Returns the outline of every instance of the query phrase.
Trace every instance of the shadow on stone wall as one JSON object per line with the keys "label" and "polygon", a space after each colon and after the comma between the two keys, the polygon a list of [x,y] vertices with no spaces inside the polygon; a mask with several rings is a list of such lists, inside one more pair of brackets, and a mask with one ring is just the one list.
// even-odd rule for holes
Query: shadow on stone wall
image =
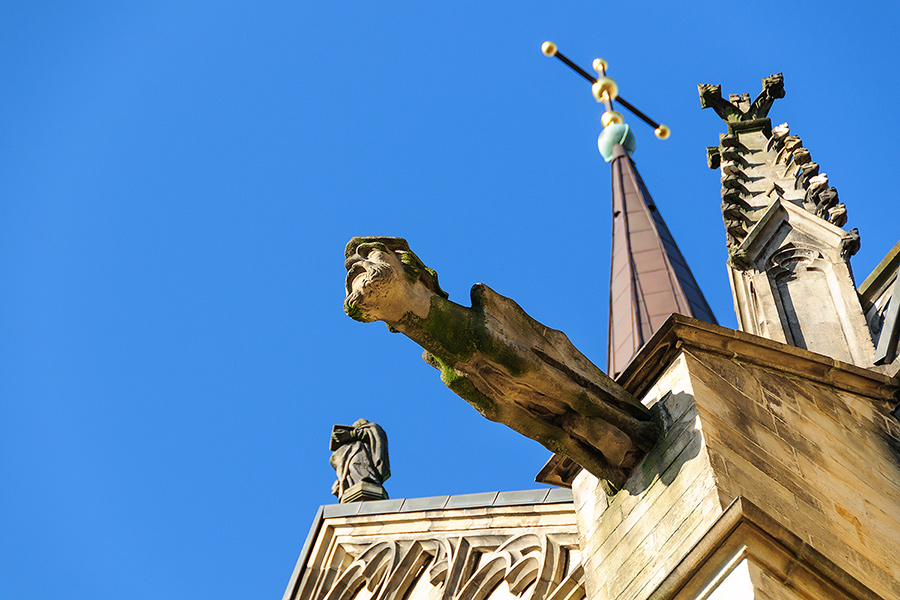
{"label": "shadow on stone wall", "polygon": [[669,486],[678,478],[682,471],[698,457],[703,444],[702,434],[697,424],[697,412],[693,395],[683,392],[673,393],[669,392],[652,409],[656,418],[664,425],[664,432],[660,439],[637,467],[620,493],[636,496],[644,494],[654,485]]}

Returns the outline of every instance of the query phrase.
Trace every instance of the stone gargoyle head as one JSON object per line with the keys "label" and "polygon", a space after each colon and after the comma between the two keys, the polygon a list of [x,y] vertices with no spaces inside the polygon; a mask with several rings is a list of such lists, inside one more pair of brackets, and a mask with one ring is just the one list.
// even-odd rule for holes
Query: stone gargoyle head
{"label": "stone gargoyle head", "polygon": [[407,314],[411,312],[422,318],[427,316],[431,303],[431,298],[436,295],[446,299],[449,295],[440,288],[436,272],[425,265],[410,249],[406,240],[398,237],[353,237],[345,247],[346,295],[343,307],[346,314],[357,321],[366,322],[381,320],[389,324],[397,323]]}

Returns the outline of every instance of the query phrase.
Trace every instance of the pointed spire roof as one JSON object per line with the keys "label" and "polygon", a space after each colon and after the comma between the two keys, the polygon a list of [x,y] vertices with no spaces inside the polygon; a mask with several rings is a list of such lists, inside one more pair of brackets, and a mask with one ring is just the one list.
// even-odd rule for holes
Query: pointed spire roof
{"label": "pointed spire roof", "polygon": [[[613,201],[613,225],[608,358],[608,374],[614,378],[673,312],[718,324],[684,259],[647,190],[630,157],[635,148],[635,137],[621,114],[613,109],[614,100],[652,128],[659,139],[667,139],[671,133],[668,127],[653,120],[619,95],[617,82],[607,76],[607,61],[597,58],[591,65],[598,75],[594,77],[561,54],[553,42],[547,41],[540,48],[547,57],[555,57],[591,83],[592,97],[607,108],[601,119],[604,128],[598,139],[598,148],[605,161],[612,163]],[[773,80],[771,93],[762,95],[753,105],[753,110],[767,111],[777,93],[777,83]]]}
{"label": "pointed spire roof", "polygon": [[621,146],[614,146],[612,160],[612,183],[613,221],[608,356],[607,373],[613,377],[618,375],[642,346],[673,312],[717,324],[715,317],[629,155]]}

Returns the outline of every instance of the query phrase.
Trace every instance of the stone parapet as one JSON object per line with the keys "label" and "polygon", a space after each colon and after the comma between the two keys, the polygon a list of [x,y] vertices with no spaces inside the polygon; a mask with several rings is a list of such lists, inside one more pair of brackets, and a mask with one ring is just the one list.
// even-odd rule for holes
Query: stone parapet
{"label": "stone parapet", "polygon": [[579,600],[584,597],[583,579],[572,495],[568,490],[533,490],[376,501],[322,506],[285,593],[284,600],[352,600],[375,598],[382,600],[430,600],[437,597],[453,600],[518,597],[527,592],[532,600]]}

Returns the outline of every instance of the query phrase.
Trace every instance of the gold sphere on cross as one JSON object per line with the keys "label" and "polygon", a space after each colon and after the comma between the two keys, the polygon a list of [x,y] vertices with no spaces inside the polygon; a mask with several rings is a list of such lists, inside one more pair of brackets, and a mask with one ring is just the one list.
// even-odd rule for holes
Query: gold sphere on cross
{"label": "gold sphere on cross", "polygon": [[555,56],[557,53],[557,48],[556,44],[551,41],[546,41],[542,44],[541,49],[542,53],[546,56],[551,57]]}
{"label": "gold sphere on cross", "polygon": [[604,59],[600,58],[596,58],[592,63],[592,68],[599,74],[604,74],[608,67],[608,62]]}
{"label": "gold sphere on cross", "polygon": [[616,111],[607,111],[603,113],[601,119],[601,123],[604,128],[612,124],[624,124],[624,117],[620,112]]}
{"label": "gold sphere on cross", "polygon": [[655,129],[654,133],[658,139],[664,140],[669,138],[671,133],[670,129],[667,125],[663,124],[659,124],[659,126]]}
{"label": "gold sphere on cross", "polygon": [[600,77],[592,86],[592,93],[597,102],[603,102],[607,100],[613,101],[618,95],[618,87],[616,83],[612,78],[606,77]]}

